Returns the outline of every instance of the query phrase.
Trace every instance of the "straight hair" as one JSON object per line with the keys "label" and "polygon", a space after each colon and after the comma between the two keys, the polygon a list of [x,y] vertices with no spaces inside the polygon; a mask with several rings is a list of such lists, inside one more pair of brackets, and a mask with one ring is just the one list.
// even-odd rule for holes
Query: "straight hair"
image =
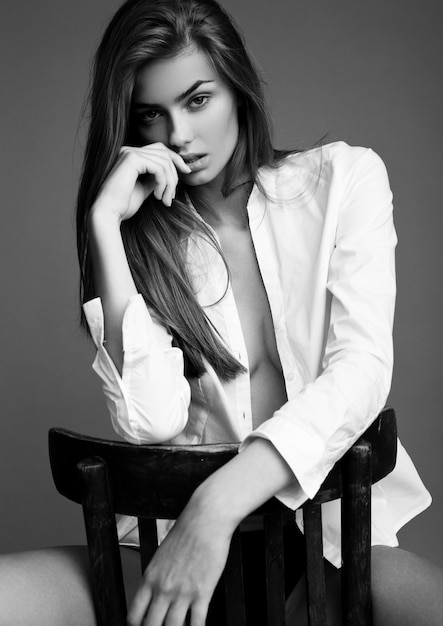
{"label": "straight hair", "polygon": [[[120,7],[107,28],[95,56],[89,101],[90,123],[77,204],[77,241],[80,270],[80,296],[82,304],[96,295],[88,242],[88,215],[100,189],[115,164],[122,145],[136,145],[139,141],[132,124],[131,101],[137,72],[149,61],[173,57],[193,45],[206,54],[221,77],[233,90],[240,104],[238,110],[239,134],[237,144],[226,168],[222,192],[226,197],[234,190],[239,171],[260,187],[258,171],[262,165],[277,166],[289,152],[272,150],[271,127],[265,103],[262,81],[240,33],[227,13],[215,0],[129,0]],[[172,206],[166,212],[162,203],[151,194],[134,216],[122,223],[121,230],[127,258],[137,290],[142,294],[148,307],[172,335],[174,344],[183,351],[186,377],[201,376],[206,370],[205,360],[224,381],[232,379],[246,369],[231,353],[213,327],[197,300],[187,268],[186,243],[191,235],[198,233],[222,254],[218,244],[205,224],[197,217],[187,201],[185,184],[179,182]],[[82,324],[87,329],[83,311]]]}

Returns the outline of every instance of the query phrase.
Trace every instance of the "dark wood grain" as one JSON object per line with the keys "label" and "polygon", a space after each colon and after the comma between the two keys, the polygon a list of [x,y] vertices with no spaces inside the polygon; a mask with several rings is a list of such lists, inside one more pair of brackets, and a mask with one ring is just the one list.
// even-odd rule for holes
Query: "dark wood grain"
{"label": "dark wood grain", "polygon": [[[132,445],[124,442],[108,441],[82,435],[56,427],[49,432],[49,452],[54,481],[59,493],[83,506],[93,579],[98,625],[114,626],[126,624],[124,592],[114,513],[138,516],[139,520],[142,568],[146,567],[157,546],[155,518],[174,519],[178,517],[198,485],[238,453],[238,443],[190,446]],[[370,485],[388,474],[395,465],[397,443],[395,413],[391,408],[384,410],[365,433],[333,468],[315,497],[303,505],[307,555],[309,616],[311,626],[325,624],[324,609],[324,573],[322,565],[321,517],[319,504],[343,497],[343,596],[345,623],[354,626],[371,624],[370,593]],[[288,510],[275,497],[253,513],[264,515],[265,539],[265,558],[267,562],[268,622],[269,626],[285,626],[284,594],[282,585],[284,568],[281,531],[282,520],[288,518]],[[239,532],[233,538],[224,577],[227,605],[228,626],[244,626],[245,608]]]}
{"label": "dark wood grain", "polygon": [[372,625],[371,612],[371,583],[370,579],[371,535],[370,530],[371,508],[371,445],[366,441],[352,447],[346,456],[344,464],[344,490],[342,502],[342,556],[343,560],[342,575],[343,623],[346,626],[368,626]]}
{"label": "dark wood grain", "polygon": [[304,529],[306,540],[309,544],[309,549],[306,553],[306,581],[308,612],[308,626],[326,626],[326,599],[325,576],[323,557],[322,522],[321,509],[321,505],[311,505],[306,506],[303,510]]}
{"label": "dark wood grain", "polygon": [[241,547],[240,532],[238,528],[234,533],[232,538],[227,561],[223,577],[224,582],[226,605],[226,626],[246,626],[245,600],[243,578],[243,573]]}
{"label": "dark wood grain", "polygon": [[285,626],[285,590],[284,567],[283,536],[283,523],[282,516],[277,513],[264,516],[265,553],[266,573],[267,605],[267,623],[277,626]]}
{"label": "dark wood grain", "polygon": [[87,538],[95,609],[98,626],[120,626],[126,622],[126,604],[120,555],[111,499],[106,466],[100,458],[94,457],[88,457],[78,463],[78,470]]}

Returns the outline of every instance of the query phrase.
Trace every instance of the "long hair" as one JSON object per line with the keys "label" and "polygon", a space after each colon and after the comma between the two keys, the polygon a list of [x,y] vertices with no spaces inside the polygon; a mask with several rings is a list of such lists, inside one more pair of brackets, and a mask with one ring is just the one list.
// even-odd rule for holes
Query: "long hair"
{"label": "long hair", "polygon": [[[272,147],[270,126],[260,77],[237,29],[224,9],[214,0],[129,0],[120,7],[107,28],[95,57],[90,95],[90,124],[77,205],[77,240],[80,269],[80,291],[81,303],[95,296],[95,290],[89,250],[87,225],[89,212],[123,145],[134,145],[138,142],[131,126],[131,99],[137,72],[147,61],[173,57],[191,45],[206,53],[219,74],[234,91],[238,100],[239,134],[236,146],[226,168],[223,191],[227,196],[232,189],[239,172],[244,172],[250,180],[259,184],[257,176],[259,167],[276,163],[283,156],[280,152],[276,157]],[[185,186],[179,183],[175,200],[168,212],[152,194],[132,218],[122,223],[121,230],[129,265],[137,288],[150,308],[172,334],[175,344],[183,350],[186,376],[200,375],[205,371],[203,356],[223,380],[231,379],[244,369],[224,345],[198,303],[186,267],[186,240],[192,233],[199,232],[217,248],[217,243],[186,202]],[[81,322],[86,327],[83,313]]]}

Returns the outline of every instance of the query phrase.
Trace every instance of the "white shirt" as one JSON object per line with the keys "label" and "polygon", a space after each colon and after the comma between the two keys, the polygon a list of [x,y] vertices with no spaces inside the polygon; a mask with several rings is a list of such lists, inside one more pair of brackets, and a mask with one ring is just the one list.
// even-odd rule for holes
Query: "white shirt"
{"label": "white shirt", "polygon": [[[201,378],[186,380],[183,374],[183,356],[164,327],[150,314],[140,294],[130,301],[123,320],[124,363],[121,378],[103,344],[103,314],[99,298],[83,305],[97,352],[93,367],[102,380],[104,392],[114,428],[126,440],[136,444],[163,442],[192,444],[241,441],[240,453],[255,436],[269,439],[291,468],[298,482],[276,495],[293,510],[316,493],[330,469],[370,424],[384,406],[390,387],[392,368],[392,330],[395,296],[394,249],[397,241],[392,219],[392,197],[384,164],[373,151],[339,142],[289,157],[278,169],[262,168],[259,173],[265,194],[254,186],[247,205],[251,235],[271,311],[288,401],[254,431],[252,422],[249,373],[241,374],[228,384],[221,381],[210,366]],[[248,368],[248,359],[234,296],[221,258],[200,234],[188,240],[188,261],[198,301],[234,355]],[[432,501],[401,443],[395,470],[372,488],[372,544],[397,545],[396,531]],[[323,504],[324,554],[333,564],[340,566],[340,502]],[[135,520],[125,517],[118,522],[121,541],[134,542]]]}

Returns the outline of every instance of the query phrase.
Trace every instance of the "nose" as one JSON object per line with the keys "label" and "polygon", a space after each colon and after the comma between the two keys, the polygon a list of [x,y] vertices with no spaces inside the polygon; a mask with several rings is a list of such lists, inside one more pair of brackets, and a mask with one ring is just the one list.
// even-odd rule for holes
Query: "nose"
{"label": "nose", "polygon": [[169,144],[172,149],[178,149],[182,148],[191,142],[193,138],[193,131],[189,122],[186,118],[186,113],[181,113],[179,114],[171,115],[169,125]]}

